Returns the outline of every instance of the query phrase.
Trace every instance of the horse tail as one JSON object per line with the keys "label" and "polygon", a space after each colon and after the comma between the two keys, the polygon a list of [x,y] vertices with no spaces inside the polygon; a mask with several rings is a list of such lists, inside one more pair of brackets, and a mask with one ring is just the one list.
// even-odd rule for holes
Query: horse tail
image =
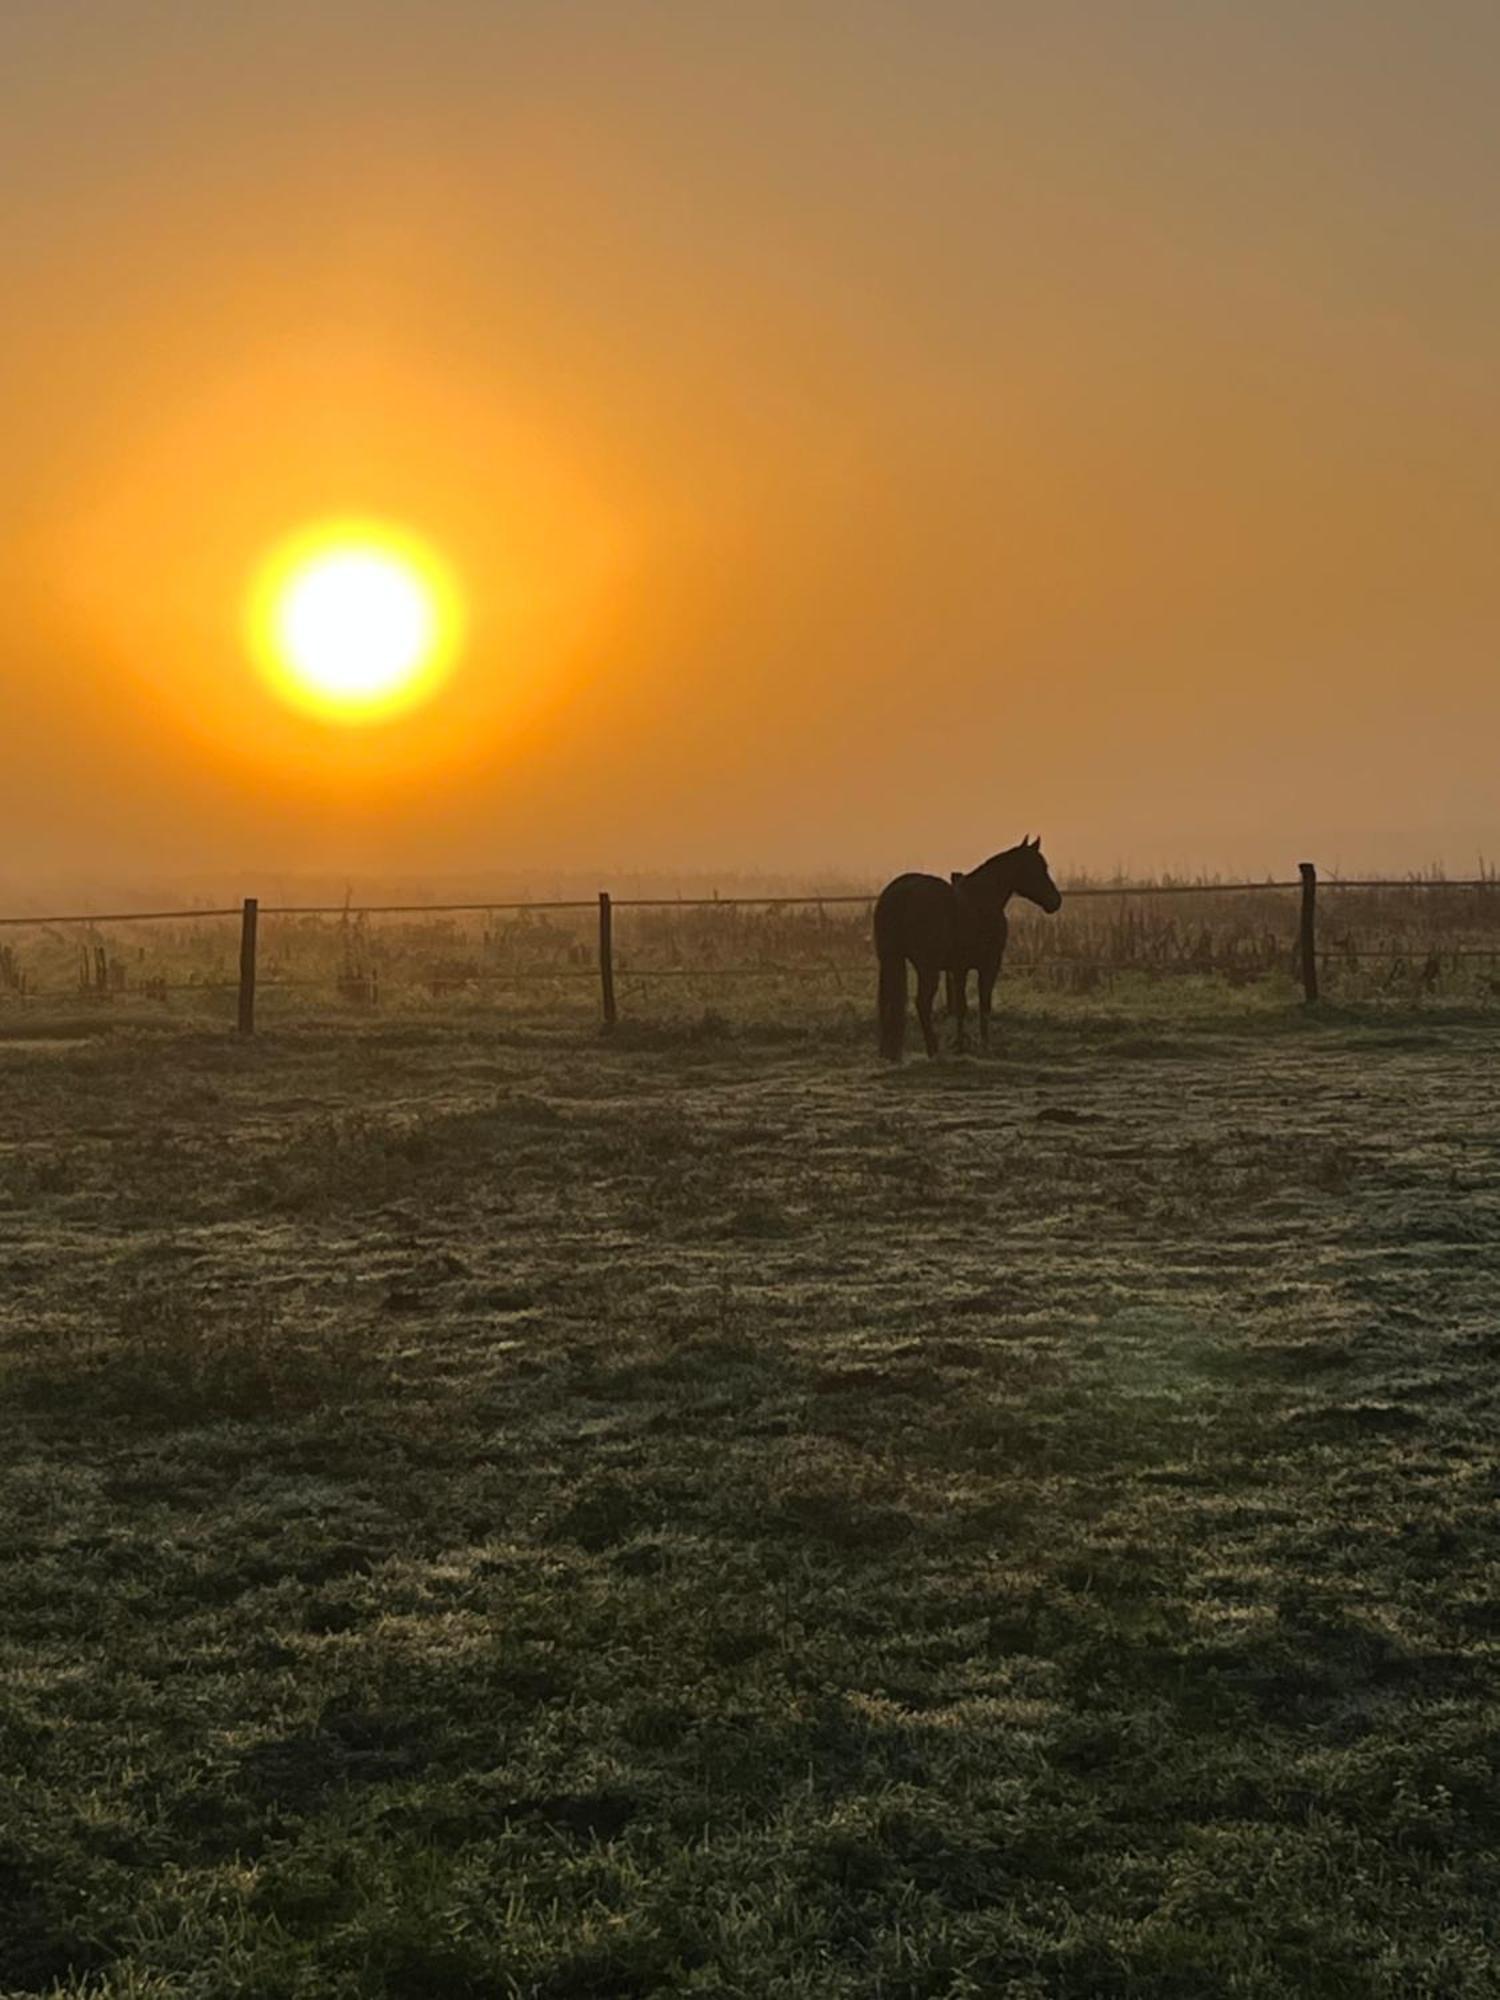
{"label": "horse tail", "polygon": [[878,1001],[880,1054],[888,1060],[900,1061],[903,1053],[907,1003],[907,981],[905,954],[896,953],[888,955],[882,954],[879,959]]}

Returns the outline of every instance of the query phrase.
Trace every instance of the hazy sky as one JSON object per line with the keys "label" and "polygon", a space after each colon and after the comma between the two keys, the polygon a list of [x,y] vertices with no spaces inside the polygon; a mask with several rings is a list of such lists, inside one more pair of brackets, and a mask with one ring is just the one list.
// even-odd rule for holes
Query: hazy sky
{"label": "hazy sky", "polygon": [[[0,640],[5,884],[48,870],[279,869],[953,868],[1037,829],[1058,866],[1397,866],[1499,855],[1500,409],[1500,11],[1491,0],[1096,0],[507,5],[500,0],[6,0],[0,11]],[[245,654],[242,604],[264,551],[304,523],[351,510],[404,523],[444,550],[469,596],[470,644],[447,690],[421,714],[356,732],[281,708]]]}

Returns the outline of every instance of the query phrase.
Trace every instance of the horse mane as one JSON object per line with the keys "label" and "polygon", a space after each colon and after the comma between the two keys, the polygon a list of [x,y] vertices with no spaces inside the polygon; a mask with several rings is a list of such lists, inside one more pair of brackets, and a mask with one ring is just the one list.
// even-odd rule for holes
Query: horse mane
{"label": "horse mane", "polygon": [[961,879],[964,884],[983,882],[983,886],[1005,886],[1004,878],[1008,877],[1010,870],[1009,864],[1014,863],[1027,848],[1024,842],[990,856],[973,870],[966,872]]}

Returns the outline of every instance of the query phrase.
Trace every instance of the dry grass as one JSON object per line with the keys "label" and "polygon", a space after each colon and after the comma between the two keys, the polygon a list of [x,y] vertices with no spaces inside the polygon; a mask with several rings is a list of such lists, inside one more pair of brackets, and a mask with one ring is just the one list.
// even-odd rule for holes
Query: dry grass
{"label": "dry grass", "polygon": [[[527,1020],[544,1010],[582,1022],[597,1007],[596,914],[584,911],[262,918],[260,955],[261,1007],[266,1018],[288,1020],[338,1012],[459,1018],[479,1010]],[[620,909],[615,921],[617,975],[624,1012],[639,1020],[693,1020],[710,1008],[728,1021],[864,1019],[871,980],[868,906],[830,902],[787,907],[743,906]],[[1131,1005],[1133,983],[1217,980],[1234,988],[1263,987],[1280,1003],[1296,972],[1298,892],[1237,890],[1204,884],[1191,895],[1157,895],[1088,882],[1054,920],[1016,904],[1006,981],[1046,1001],[1059,993],[1114,993]],[[1500,882],[1473,887],[1430,883],[1374,891],[1322,884],[1319,938],[1325,988],[1332,999],[1448,1000],[1490,1005],[1500,994]],[[69,997],[92,1012],[233,1016],[238,942],[233,919],[194,923],[16,931],[0,956],[0,1022],[15,1025]]]}

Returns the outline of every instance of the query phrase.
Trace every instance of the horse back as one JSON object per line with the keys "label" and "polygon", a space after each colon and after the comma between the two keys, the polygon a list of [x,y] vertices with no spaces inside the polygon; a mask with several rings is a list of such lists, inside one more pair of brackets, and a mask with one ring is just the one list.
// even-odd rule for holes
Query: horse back
{"label": "horse back", "polygon": [[883,957],[901,954],[916,964],[948,965],[957,939],[957,896],[951,884],[934,875],[908,872],[892,880],[882,891],[875,905],[874,924],[877,952]]}

